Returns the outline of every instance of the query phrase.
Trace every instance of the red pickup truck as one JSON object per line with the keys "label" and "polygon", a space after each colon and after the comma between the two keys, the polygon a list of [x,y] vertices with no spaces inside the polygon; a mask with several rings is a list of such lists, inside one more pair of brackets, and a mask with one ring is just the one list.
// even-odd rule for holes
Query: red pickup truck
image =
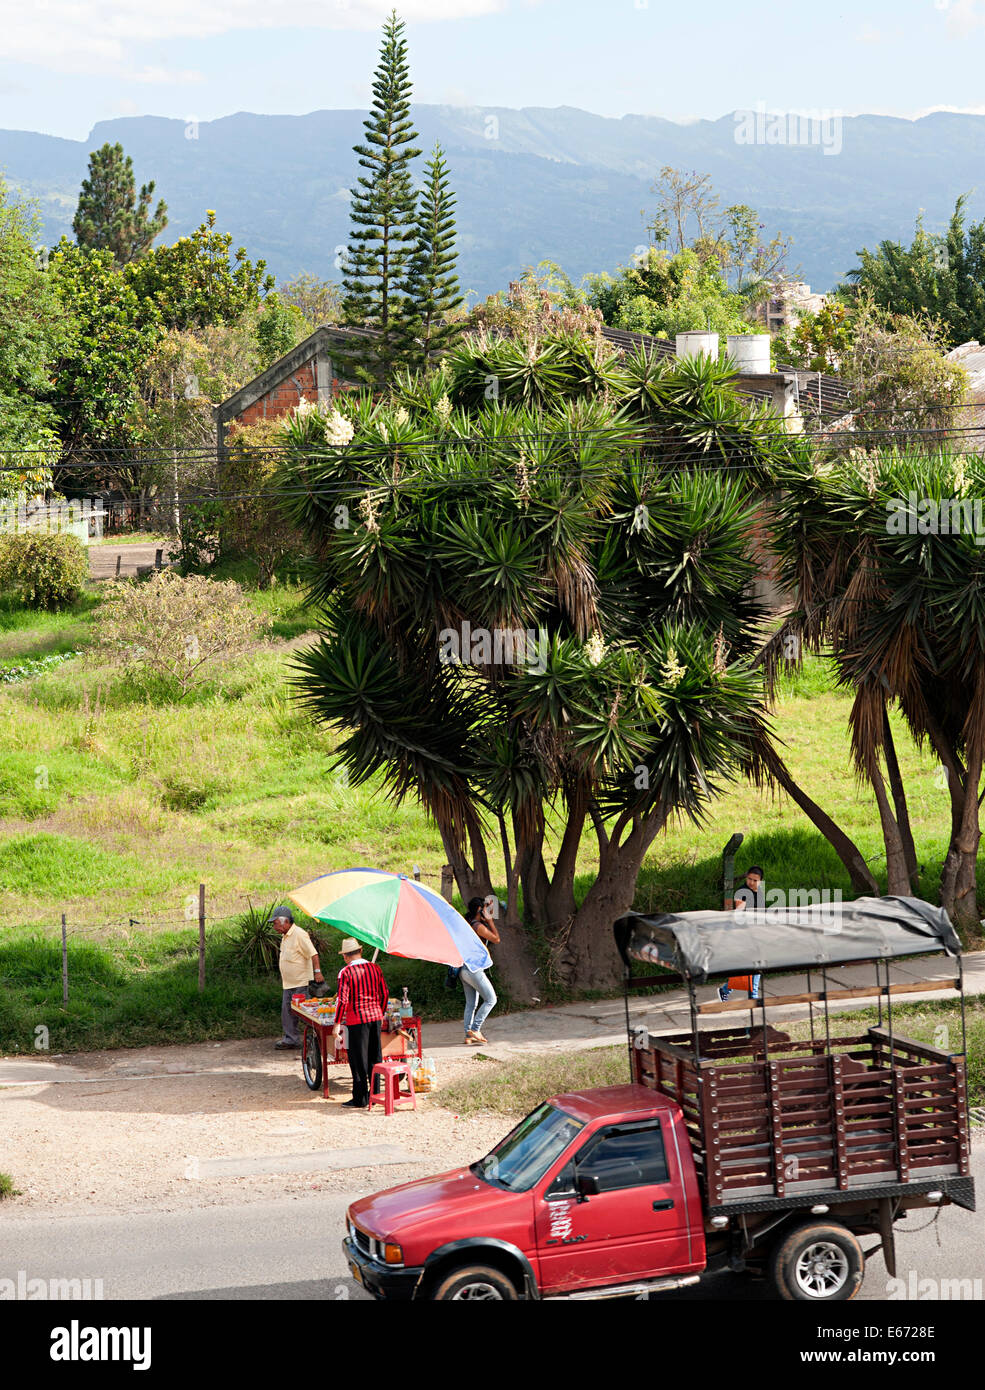
{"label": "red pickup truck", "polygon": [[[615,925],[628,985],[652,983],[652,977],[631,977],[631,959],[678,969],[691,994],[692,1030],[661,1037],[637,1027],[629,1040],[632,1084],[556,1095],[538,1106],[483,1158],[470,1166],[368,1196],[349,1206],[344,1249],[353,1277],[377,1299],[500,1300],[644,1296],[698,1282],[703,1273],[724,1270],[764,1275],[782,1299],[817,1302],[852,1299],[862,1284],[866,1257],[881,1249],[888,1275],[895,1275],[894,1225],[912,1211],[953,1203],[974,1211],[964,1055],[901,1038],[890,1026],[833,1035],[827,1006],[842,990],[801,991],[796,1001],[824,1002],[824,1037],[795,1040],[765,1022],[769,1000],[696,1003],[693,984],[719,956],[724,972],[738,969],[730,924],[741,914],[720,913],[628,920]],[[813,940],[813,929],[829,934],[828,923],[787,919],[779,950],[853,960],[873,943],[888,954],[959,954],[957,939],[941,910],[895,898],[888,914],[882,899],[847,905],[843,933],[829,943]],[[760,1025],[699,1029],[699,1012],[763,1011]],[[890,983],[888,968],[872,992],[890,1007],[895,991],[912,992],[912,983]],[[776,923],[757,924],[758,913],[745,913],[736,931],[764,936]],[[754,955],[745,964],[760,969],[765,962]]]}
{"label": "red pickup truck", "polygon": [[368,1291],[380,1298],[509,1299],[570,1295],[613,1284],[669,1288],[695,1281],[706,1263],[701,1198],[680,1110],[642,1087],[630,1085],[558,1095],[538,1107],[485,1157],[474,1165],[357,1200],[349,1209],[346,1252],[353,1275]]}

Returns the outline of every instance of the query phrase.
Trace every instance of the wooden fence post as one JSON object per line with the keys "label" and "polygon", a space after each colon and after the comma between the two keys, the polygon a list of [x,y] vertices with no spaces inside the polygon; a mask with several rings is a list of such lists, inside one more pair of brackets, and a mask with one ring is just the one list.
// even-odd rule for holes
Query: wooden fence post
{"label": "wooden fence post", "polygon": [[200,992],[204,991],[205,985],[205,886],[202,882],[199,886],[199,964],[198,987]]}
{"label": "wooden fence post", "polygon": [[68,990],[67,934],[66,929],[66,916],[63,912],[61,916],[62,946],[62,974],[63,996],[63,1004],[67,1004],[69,995]]}
{"label": "wooden fence post", "polygon": [[441,895],[446,901],[451,902],[453,898],[454,884],[454,871],[452,865],[446,864],[441,867]]}

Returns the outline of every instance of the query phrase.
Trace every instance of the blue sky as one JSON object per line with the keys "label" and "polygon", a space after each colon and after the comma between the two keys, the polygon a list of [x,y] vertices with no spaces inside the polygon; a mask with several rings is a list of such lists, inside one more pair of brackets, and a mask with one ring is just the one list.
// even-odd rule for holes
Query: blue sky
{"label": "blue sky", "polygon": [[[781,4],[757,0],[701,0],[700,4],[663,0],[407,0],[397,8],[407,22],[416,101],[475,106],[573,105],[611,117],[640,112],[682,120],[717,116],[764,101],[769,110],[875,112],[911,118],[939,108],[985,112],[985,0],[863,0],[859,3]],[[83,140],[96,121],[123,115],[150,114],[205,121],[241,110],[297,114],[321,108],[365,107],[378,45],[379,27],[393,0],[306,0],[304,6],[279,0],[45,0],[0,0],[0,127],[33,130]]]}

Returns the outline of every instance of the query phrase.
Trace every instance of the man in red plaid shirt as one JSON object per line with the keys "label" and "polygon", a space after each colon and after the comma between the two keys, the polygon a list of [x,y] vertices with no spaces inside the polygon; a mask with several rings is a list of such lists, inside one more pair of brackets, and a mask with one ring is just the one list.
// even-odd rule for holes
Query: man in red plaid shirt
{"label": "man in red plaid shirt", "polygon": [[343,1104],[355,1108],[367,1108],[369,1103],[369,1082],[373,1066],[382,1061],[381,1042],[381,1025],[386,1013],[388,990],[382,971],[374,962],[363,960],[359,943],[350,937],[342,940],[340,953],[346,962],[339,972],[334,1034],[340,1037],[343,1023],[348,1031],[347,1051],[352,1077],[352,1098]]}

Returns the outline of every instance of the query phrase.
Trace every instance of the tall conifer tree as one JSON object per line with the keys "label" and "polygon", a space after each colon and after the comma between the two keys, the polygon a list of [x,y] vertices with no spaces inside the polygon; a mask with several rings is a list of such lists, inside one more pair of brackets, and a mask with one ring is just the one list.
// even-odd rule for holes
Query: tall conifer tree
{"label": "tall conifer tree", "polygon": [[449,316],[462,302],[456,266],[454,205],[456,200],[449,187],[447,163],[440,145],[436,145],[431,159],[425,167],[426,180],[419,197],[416,225],[416,243],[405,288],[409,308],[413,316],[414,348],[421,364],[426,363],[429,355],[448,347],[459,331],[459,325],[449,321]]}
{"label": "tall conifer tree", "polygon": [[365,120],[366,142],[353,148],[367,174],[360,175],[352,195],[350,240],[343,281],[346,322],[378,328],[380,335],[375,351],[379,373],[385,377],[408,360],[413,328],[404,290],[415,236],[416,201],[409,165],[421,153],[412,143],[417,137],[410,114],[411,83],[408,69],[404,25],[393,11],[384,27],[380,57],[373,84],[374,100],[369,118]]}
{"label": "tall conifer tree", "polygon": [[143,256],[156,238],[167,226],[167,204],[160,199],[152,216],[150,211],[155,185],[153,181],[141,187],[139,197],[136,193],[132,159],[124,154],[122,145],[107,143],[90,154],[88,176],[82,183],[73,229],[79,246],[111,250],[118,265],[124,265]]}

